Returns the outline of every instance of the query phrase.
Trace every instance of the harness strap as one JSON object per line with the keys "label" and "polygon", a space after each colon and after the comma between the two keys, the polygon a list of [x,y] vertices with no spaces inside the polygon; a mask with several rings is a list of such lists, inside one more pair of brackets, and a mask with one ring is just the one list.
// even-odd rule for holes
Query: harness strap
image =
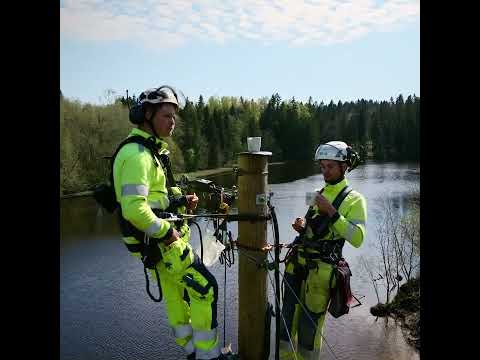
{"label": "harness strap", "polygon": [[337,196],[333,202],[332,205],[337,211],[340,205],[346,197],[352,190],[348,185],[346,186],[345,186]]}
{"label": "harness strap", "polygon": [[[160,282],[160,277],[156,265],[162,258],[161,252],[156,243],[151,244],[144,241],[145,233],[136,228],[122,216],[121,212],[119,212],[120,224],[123,235],[132,236],[139,240],[141,244],[125,244],[130,252],[140,252],[142,257],[142,261],[144,265],[144,271],[146,282],[146,290],[149,297],[156,302],[162,302],[163,294]],[[139,135],[135,135],[127,138],[119,144],[111,159],[110,178],[110,182],[112,187],[114,186],[113,169],[114,162],[116,157],[123,146],[130,143],[136,143],[142,145],[150,151],[156,167],[161,163],[166,171],[167,179],[167,187],[175,186],[170,160],[167,154],[159,154],[157,145],[154,137],[145,138]],[[155,271],[159,293],[159,297],[155,298],[150,291],[149,280],[147,272],[147,268]],[[184,259],[188,254],[181,254]]]}
{"label": "harness strap", "polygon": [[[305,252],[305,251],[298,255],[308,259],[314,260],[317,259],[330,264],[335,264],[342,256],[342,249],[346,239],[326,240],[320,238],[320,234],[324,233],[331,219],[325,216],[320,225],[316,227],[314,237],[311,239],[306,239],[304,235],[300,236],[301,242],[304,247],[315,251],[317,253]],[[337,211],[345,197],[353,190],[347,185],[339,192],[332,203],[332,205]],[[308,216],[311,211],[311,208],[307,214],[307,225],[309,221]],[[324,188],[319,192],[323,192]]]}
{"label": "harness strap", "polygon": [[[301,256],[307,260],[320,260],[324,262],[329,264],[334,265],[336,264],[339,258],[341,258],[341,248],[337,247],[334,247],[331,251],[327,251],[323,253],[317,252],[319,253],[310,253],[304,252],[299,256]],[[340,251],[336,251],[337,248]]]}
{"label": "harness strap", "polygon": [[159,157],[162,164],[166,172],[166,175],[167,185],[169,189],[172,187],[176,186],[176,182],[175,182],[172,170],[171,163],[169,156],[166,154],[160,154]]}
{"label": "harness strap", "polygon": [[152,300],[156,302],[161,302],[163,297],[163,294],[160,282],[160,278],[156,266],[154,269],[156,275],[158,288],[159,290],[159,296],[160,297],[156,298],[151,294],[149,286],[149,280],[147,272],[147,267],[144,266],[144,272],[146,280],[146,289],[147,293]]}
{"label": "harness strap", "polygon": [[124,145],[131,143],[135,143],[140,144],[147,148],[150,152],[155,161],[155,166],[158,166],[158,150],[157,146],[153,137],[147,139],[139,135],[135,135],[127,138],[120,143],[111,158],[111,164],[110,181],[112,185],[114,184],[113,177],[113,167],[115,159],[118,153]]}
{"label": "harness strap", "polygon": [[[348,185],[341,190],[334,200],[332,204],[332,205],[337,211],[343,201],[346,197],[352,190],[353,189],[350,189]],[[317,232],[320,233],[327,227],[329,222],[329,218],[327,216],[321,225],[320,228],[318,228]],[[323,188],[322,191],[320,192],[323,192]]]}

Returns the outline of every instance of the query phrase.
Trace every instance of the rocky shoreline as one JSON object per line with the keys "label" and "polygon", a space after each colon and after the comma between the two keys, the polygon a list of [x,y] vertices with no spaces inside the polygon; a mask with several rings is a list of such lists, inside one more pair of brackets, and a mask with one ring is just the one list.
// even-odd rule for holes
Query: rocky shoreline
{"label": "rocky shoreline", "polygon": [[397,320],[399,320],[407,342],[418,350],[420,350],[420,278],[416,279],[412,279],[405,284],[401,285],[393,301],[387,304],[382,304],[380,303],[370,308],[371,315],[382,317],[389,316]]}

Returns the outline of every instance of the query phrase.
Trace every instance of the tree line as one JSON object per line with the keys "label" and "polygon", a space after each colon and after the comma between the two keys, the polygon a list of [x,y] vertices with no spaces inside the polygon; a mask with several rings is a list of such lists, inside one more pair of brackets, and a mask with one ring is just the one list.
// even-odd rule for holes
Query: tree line
{"label": "tree line", "polygon": [[[405,100],[402,94],[387,101],[358,100],[354,102],[323,103],[313,102],[311,96],[306,103],[294,99],[282,99],[277,92],[269,98],[251,99],[232,97],[210,97],[206,102],[202,95],[196,102],[187,99],[185,107],[179,112],[175,132],[169,141],[175,172],[199,170],[231,165],[236,162],[237,153],[246,150],[246,136],[262,136],[262,150],[273,152],[272,161],[311,160],[316,147],[320,143],[332,140],[342,140],[352,145],[360,154],[363,159],[369,158],[381,161],[419,161],[420,98],[410,94]],[[103,157],[111,155],[120,141],[129,133],[131,126],[128,120],[128,104],[136,100],[134,96],[130,98],[118,97],[107,105],[94,105],[66,98],[60,93],[60,138],[61,142],[60,161],[60,193],[85,190],[106,179],[109,169],[109,161]]]}

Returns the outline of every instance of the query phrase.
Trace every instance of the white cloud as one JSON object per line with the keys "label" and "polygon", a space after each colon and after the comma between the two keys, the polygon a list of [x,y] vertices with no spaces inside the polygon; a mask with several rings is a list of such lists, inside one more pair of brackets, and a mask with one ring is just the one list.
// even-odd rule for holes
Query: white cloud
{"label": "white cloud", "polygon": [[127,40],[143,41],[147,46],[158,46],[158,39],[168,39],[162,42],[162,46],[176,46],[194,38],[223,43],[228,39],[241,38],[266,42],[282,41],[297,46],[312,44],[327,44],[352,40],[373,32],[391,30],[419,18],[419,0],[386,0],[380,4],[373,0],[313,0],[305,1],[283,0],[198,0],[194,1],[186,0],[112,0],[108,1],[92,0],[65,0],[60,12],[61,35],[96,41]]}

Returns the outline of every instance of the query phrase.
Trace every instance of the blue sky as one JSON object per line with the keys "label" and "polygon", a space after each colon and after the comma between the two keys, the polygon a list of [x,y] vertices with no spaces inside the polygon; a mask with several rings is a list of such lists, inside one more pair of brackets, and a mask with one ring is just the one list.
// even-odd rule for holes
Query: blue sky
{"label": "blue sky", "polygon": [[280,0],[202,0],[194,1],[172,0],[157,1],[143,0],[65,0],[60,2],[60,87],[65,97],[95,104],[111,101],[106,90],[113,90],[115,96],[124,95],[127,88],[130,94],[138,94],[144,89],[167,84],[177,87],[191,100],[196,101],[201,93],[205,98],[212,96],[233,96],[258,99],[278,92],[283,99],[295,98],[304,101],[310,96],[317,101],[348,101],[360,99],[384,100],[400,95],[420,94],[420,12],[418,0],[397,0],[385,1],[363,0],[320,0],[302,1]]}

